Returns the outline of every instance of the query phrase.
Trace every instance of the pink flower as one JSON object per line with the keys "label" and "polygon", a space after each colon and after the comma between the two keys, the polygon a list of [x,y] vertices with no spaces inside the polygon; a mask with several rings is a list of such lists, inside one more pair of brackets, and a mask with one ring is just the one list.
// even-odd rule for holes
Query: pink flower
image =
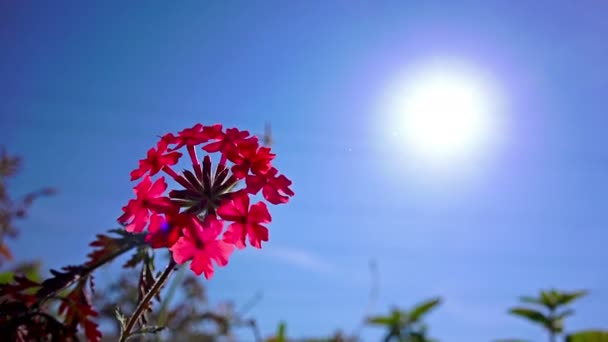
{"label": "pink flower", "polygon": [[191,128],[187,128],[179,132],[177,136],[170,138],[171,143],[178,144],[171,149],[173,151],[178,149],[186,145],[197,145],[208,141],[209,139],[202,133],[203,125],[198,123]]}
{"label": "pink flower", "polygon": [[254,137],[247,139],[247,138],[251,134],[247,131],[241,131],[236,128],[227,129],[225,134],[219,138],[221,140],[214,142],[210,143],[203,147],[203,151],[204,150],[209,153],[218,152],[225,154],[227,154],[237,148],[237,145],[251,141],[256,138]]}
{"label": "pink flower", "polygon": [[177,164],[178,161],[182,154],[178,152],[171,152],[164,154],[167,150],[168,140],[165,135],[159,142],[156,148],[152,148],[148,150],[147,157],[139,161],[139,167],[131,172],[131,179],[132,181],[140,178],[149,171],[149,176],[153,176],[159,172],[163,167]]}
{"label": "pink flower", "polygon": [[179,132],[177,136],[173,136],[172,134],[165,135],[167,143],[176,144],[170,151],[174,151],[184,146],[195,146],[209,141],[213,139],[218,139],[223,136],[221,124],[216,124],[212,126],[204,126],[198,122],[193,127],[185,129]]}
{"label": "pink flower", "polygon": [[261,248],[261,241],[268,241],[268,229],[262,224],[271,222],[271,217],[265,204],[261,202],[254,204],[249,209],[249,196],[244,192],[236,192],[232,199],[224,202],[217,210],[218,215],[224,219],[233,222],[227,229],[224,235],[224,241],[234,244],[238,249],[244,249],[246,237],[248,237],[251,245],[256,248]]}
{"label": "pink flower", "polygon": [[266,147],[260,147],[258,150],[257,145],[252,148],[242,148],[233,151],[228,155],[228,159],[235,163],[231,170],[234,175],[237,179],[242,179],[246,177],[250,170],[254,173],[266,173],[271,167],[271,162],[276,155],[270,152],[270,148]]}
{"label": "pink flower", "polygon": [[[283,175],[277,176],[278,170],[273,167],[265,174],[255,174],[246,178],[247,191],[252,194],[257,194],[261,189],[264,197],[267,201],[273,204],[287,203],[290,197],[295,195],[293,191],[289,187],[292,183],[288,178]],[[282,193],[286,195],[281,195]]]}
{"label": "pink flower", "polygon": [[191,218],[189,227],[183,229],[184,236],[180,237],[174,245],[170,249],[173,253],[173,258],[177,264],[182,264],[192,259],[190,269],[197,275],[204,273],[205,278],[210,279],[214,272],[212,260],[220,267],[227,265],[229,257],[233,250],[232,246],[222,241],[216,239],[223,229],[223,223],[212,215],[208,215],[201,224],[197,219]]}
{"label": "pink flower", "polygon": [[223,128],[221,124],[215,124],[211,126],[204,126],[202,131],[205,136],[209,139],[212,140],[216,139],[220,139],[224,136],[223,132]]}
{"label": "pink flower", "polygon": [[130,200],[127,205],[122,208],[124,213],[118,219],[119,222],[126,225],[125,229],[129,232],[134,232],[139,233],[144,229],[148,221],[150,209],[160,212],[169,212],[175,209],[169,199],[161,196],[167,188],[164,177],[161,177],[152,184],[150,176],[146,176],[134,189],[136,195],[136,199]]}
{"label": "pink flower", "polygon": [[[290,188],[292,182],[283,175],[277,176],[278,172],[271,164],[275,157],[269,147],[261,147],[257,137],[236,128],[224,130],[221,124],[206,126],[198,123],[191,127],[181,130],[178,134],[168,133],[162,136],[156,146],[148,151],[146,158],[139,161],[139,167],[131,172],[131,179],[135,180],[144,177],[134,188],[135,196],[122,209],[123,213],[118,219],[128,232],[140,233],[146,229],[145,242],[153,248],[166,248],[172,251],[173,258],[179,265],[192,260],[190,268],[197,275],[204,274],[207,279],[211,278],[216,266],[225,266],[235,247],[241,249],[248,244],[259,249],[269,238],[268,224],[272,220],[265,201],[250,205],[250,196],[261,191],[267,202],[275,204],[286,203],[294,193]],[[186,149],[193,169],[178,173],[173,168],[181,158],[180,148]],[[167,189],[166,176],[171,177],[179,186],[163,195]],[[216,170],[212,173],[212,157],[210,153],[219,153]],[[154,181],[150,178],[161,172],[165,175]],[[209,153],[200,158],[197,154],[202,150]],[[224,220],[230,221],[224,232]]]}
{"label": "pink flower", "polygon": [[188,226],[188,215],[174,213],[165,215],[153,214],[150,218],[150,222],[145,240],[152,248],[172,247],[182,235],[182,230]]}

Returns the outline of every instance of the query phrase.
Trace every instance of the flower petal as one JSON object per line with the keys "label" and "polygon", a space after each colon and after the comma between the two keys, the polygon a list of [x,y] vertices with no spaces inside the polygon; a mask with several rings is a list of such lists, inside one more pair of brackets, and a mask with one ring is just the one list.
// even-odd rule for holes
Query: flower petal
{"label": "flower petal", "polygon": [[266,177],[263,175],[251,175],[246,177],[246,183],[247,189],[246,187],[247,192],[251,193],[252,194],[257,194],[262,188],[266,183]]}
{"label": "flower petal", "polygon": [[224,142],[220,140],[220,141],[213,142],[206,145],[202,148],[205,151],[209,153],[211,153],[218,152],[222,147],[224,143]]}
{"label": "flower petal", "polygon": [[280,190],[284,193],[289,196],[293,196],[296,194],[288,187],[293,183],[288,178],[283,175],[279,175],[276,179],[273,180],[273,185],[279,190]]}
{"label": "flower petal", "polygon": [[256,248],[261,249],[261,241],[268,241],[269,235],[268,229],[264,226],[259,224],[249,224],[247,234],[248,232],[249,241],[251,245]]}
{"label": "flower petal", "polygon": [[195,246],[185,237],[180,237],[174,245],[170,249],[172,252],[174,261],[179,264],[183,264],[193,258],[196,252]]}
{"label": "flower petal", "polygon": [[231,199],[221,203],[216,213],[221,217],[226,220],[232,221],[236,221],[241,220],[246,217],[248,210],[249,202],[249,198],[247,194],[243,192],[234,193]]}
{"label": "flower petal", "polygon": [[234,223],[229,225],[226,231],[223,236],[223,241],[228,243],[233,244],[239,249],[245,248],[245,240],[247,231],[246,225],[241,223]]}
{"label": "flower petal", "polygon": [[252,205],[250,209],[248,217],[248,221],[253,222],[263,223],[267,223],[271,222],[271,216],[265,203],[260,201]]}
{"label": "flower petal", "polygon": [[283,203],[287,203],[289,199],[287,196],[283,196],[279,194],[278,190],[270,184],[268,184],[263,187],[262,192],[263,195],[266,200],[271,203],[276,205],[279,204]]}
{"label": "flower petal", "polygon": [[228,264],[228,260],[230,256],[234,249],[233,246],[223,241],[217,241],[212,245],[210,247],[210,252],[214,261],[216,262],[218,266],[225,266]]}
{"label": "flower petal", "polygon": [[147,192],[148,197],[157,197],[163,193],[166,189],[167,188],[167,184],[164,177],[159,177],[152,185]]}
{"label": "flower petal", "polygon": [[202,224],[202,230],[199,234],[199,237],[203,243],[210,241],[214,241],[217,237],[222,232],[223,228],[223,221],[218,220],[215,215],[207,215],[204,220]]}
{"label": "flower petal", "polygon": [[211,260],[206,252],[202,251],[198,251],[195,255],[189,268],[195,273],[193,274],[199,275],[203,272],[206,279],[210,279],[213,275],[214,271],[213,266]]}

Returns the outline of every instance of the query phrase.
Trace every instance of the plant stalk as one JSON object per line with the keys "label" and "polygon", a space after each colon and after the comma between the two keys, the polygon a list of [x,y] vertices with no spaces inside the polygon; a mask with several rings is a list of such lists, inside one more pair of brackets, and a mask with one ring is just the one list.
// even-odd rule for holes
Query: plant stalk
{"label": "plant stalk", "polygon": [[155,282],[150,290],[138,304],[133,314],[129,318],[125,325],[125,329],[121,332],[119,342],[125,342],[131,336],[131,331],[135,325],[139,320],[140,316],[145,312],[154,296],[157,294],[166,282],[171,274],[174,270],[177,264],[172,258],[170,262],[167,266],[163,272],[158,278]]}

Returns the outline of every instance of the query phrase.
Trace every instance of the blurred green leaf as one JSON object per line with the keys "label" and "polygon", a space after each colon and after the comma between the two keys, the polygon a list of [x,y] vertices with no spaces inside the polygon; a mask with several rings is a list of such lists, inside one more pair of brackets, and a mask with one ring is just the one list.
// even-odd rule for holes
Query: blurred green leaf
{"label": "blurred green leaf", "polygon": [[608,342],[608,332],[604,331],[581,331],[583,332],[574,333],[566,337],[566,342]]}
{"label": "blurred green leaf", "polygon": [[515,315],[543,325],[547,327],[551,326],[548,318],[540,312],[532,309],[524,308],[514,308],[509,311],[512,315]]}
{"label": "blurred green leaf", "polygon": [[9,271],[5,272],[0,273],[0,284],[6,284],[11,283],[14,279],[14,273]]}
{"label": "blurred green leaf", "polygon": [[391,323],[393,327],[398,328],[402,327],[402,325],[404,325],[408,322],[404,322],[404,318],[407,317],[407,313],[404,312],[398,309],[393,309],[391,316]]}
{"label": "blurred green leaf", "polygon": [[437,297],[426,301],[416,306],[409,312],[408,319],[410,323],[417,322],[424,315],[441,303],[441,298]]}
{"label": "blurred green leaf", "polygon": [[541,291],[540,297],[542,302],[548,309],[553,310],[557,308],[558,294],[555,290],[550,290],[548,291]]}
{"label": "blurred green leaf", "polygon": [[568,292],[564,292],[560,293],[557,297],[557,301],[556,301],[558,306],[565,305],[569,304],[575,300],[585,296],[589,293],[585,290],[579,290],[581,291]]}
{"label": "blurred green leaf", "polygon": [[558,291],[553,289],[546,291],[541,291],[540,298],[524,297],[520,298],[522,302],[527,302],[527,303],[543,305],[550,310],[554,310],[561,306],[563,306],[571,303],[575,300],[584,296],[588,294],[588,292],[584,290],[569,292]]}
{"label": "blurred green leaf", "polygon": [[41,282],[42,278],[40,270],[41,266],[40,262],[22,262],[12,267],[10,271],[0,272],[0,284],[7,284],[13,281],[15,275],[25,276],[26,278],[35,282]]}
{"label": "blurred green leaf", "polygon": [[285,342],[287,341],[286,330],[286,324],[283,322],[282,321],[279,325],[278,331],[277,333],[276,342]]}
{"label": "blurred green leaf", "polygon": [[379,325],[388,326],[392,325],[393,321],[394,320],[390,317],[384,316],[374,316],[376,317],[371,317],[367,319],[367,323],[374,325]]}

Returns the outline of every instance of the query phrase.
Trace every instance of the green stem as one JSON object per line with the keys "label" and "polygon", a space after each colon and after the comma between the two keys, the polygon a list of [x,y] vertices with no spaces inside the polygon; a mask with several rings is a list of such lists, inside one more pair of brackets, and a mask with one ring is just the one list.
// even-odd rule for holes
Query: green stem
{"label": "green stem", "polygon": [[155,282],[152,287],[137,306],[133,314],[129,318],[125,325],[125,329],[121,333],[119,342],[125,342],[131,336],[131,331],[135,325],[139,320],[140,316],[145,312],[154,296],[157,294],[166,282],[168,278],[175,268],[176,266],[175,260],[171,259],[170,263],[159,277]]}
{"label": "green stem", "polygon": [[551,322],[551,326],[549,330],[549,341],[552,342],[556,342],[556,334],[553,330],[555,325],[555,310],[554,308],[550,308],[548,317],[550,322]]}

